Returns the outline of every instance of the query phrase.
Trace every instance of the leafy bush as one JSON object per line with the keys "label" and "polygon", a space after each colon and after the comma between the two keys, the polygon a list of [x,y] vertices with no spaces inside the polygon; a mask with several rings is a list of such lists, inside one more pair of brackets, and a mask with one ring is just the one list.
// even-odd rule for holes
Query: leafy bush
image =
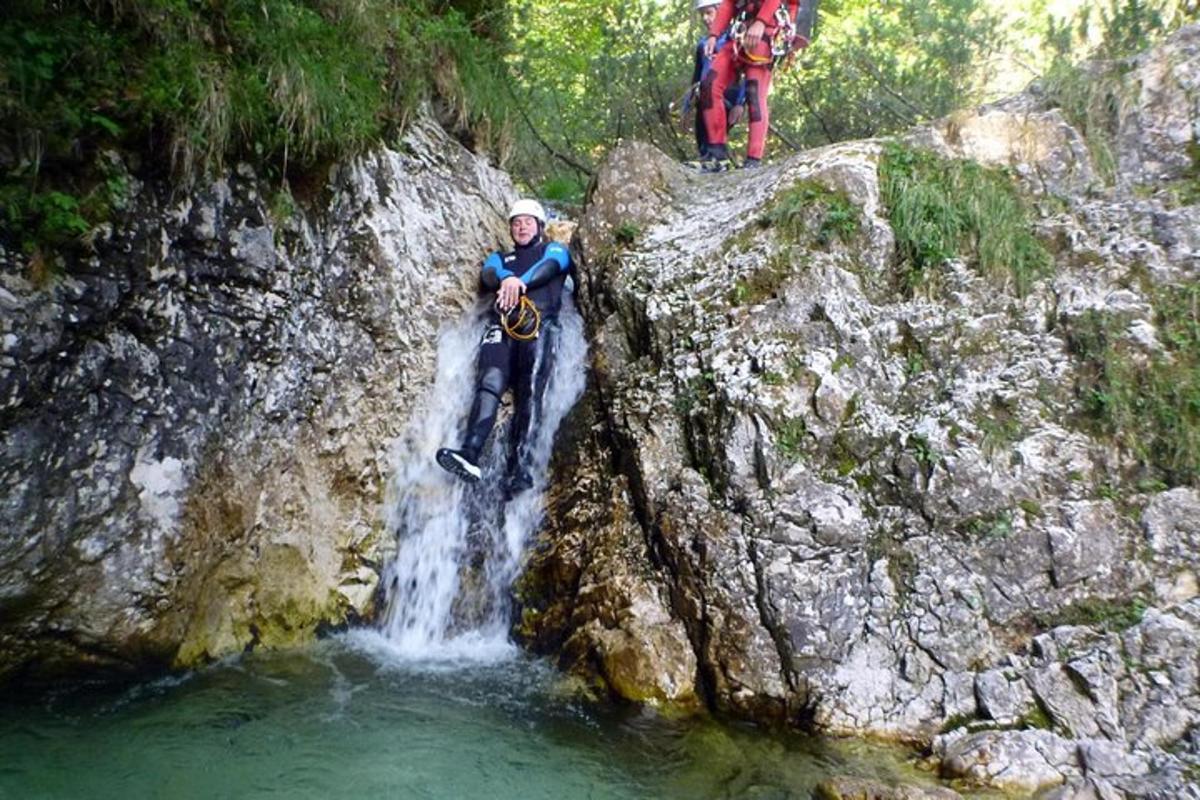
{"label": "leafy bush", "polygon": [[499,46],[474,34],[470,19],[434,0],[398,4],[384,0],[227,0],[219,4],[170,0],[12,0],[0,25],[0,194],[6,199],[2,239],[26,248],[59,244],[112,210],[111,204],[84,205],[96,186],[108,180],[98,155],[107,147],[143,155],[147,171],[165,162],[184,184],[235,159],[246,159],[278,178],[351,154],[400,132],[420,101],[436,93],[445,111],[484,148],[503,156],[510,130],[496,88],[503,72]]}

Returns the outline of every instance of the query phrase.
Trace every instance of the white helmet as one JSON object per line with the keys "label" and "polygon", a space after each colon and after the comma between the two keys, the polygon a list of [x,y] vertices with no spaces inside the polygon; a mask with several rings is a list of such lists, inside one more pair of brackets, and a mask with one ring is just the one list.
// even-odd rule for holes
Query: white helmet
{"label": "white helmet", "polygon": [[542,206],[538,201],[531,199],[520,199],[513,204],[509,212],[508,217],[510,223],[514,217],[525,215],[532,216],[543,226],[547,220],[545,211]]}
{"label": "white helmet", "polygon": [[695,0],[694,9],[697,11],[710,7],[719,5],[722,0]]}

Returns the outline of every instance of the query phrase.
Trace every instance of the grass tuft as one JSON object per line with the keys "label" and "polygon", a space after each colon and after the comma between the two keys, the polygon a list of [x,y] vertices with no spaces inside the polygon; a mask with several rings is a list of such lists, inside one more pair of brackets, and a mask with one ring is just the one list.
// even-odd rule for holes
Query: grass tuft
{"label": "grass tuft", "polygon": [[1147,357],[1124,337],[1128,322],[1125,317],[1090,312],[1073,321],[1068,331],[1068,348],[1082,363],[1076,390],[1085,423],[1096,432],[1109,437],[1136,458],[1142,473],[1138,481],[1146,485],[1195,485],[1200,478],[1200,283],[1160,288],[1152,294],[1158,338],[1164,351]]}
{"label": "grass tuft", "polygon": [[398,136],[421,102],[434,98],[462,139],[502,161],[511,143],[509,119],[502,105],[504,68],[499,44],[476,34],[468,17],[436,0],[225,0],[219,4],[186,0],[10,0],[0,21],[0,198],[5,212],[0,220],[0,243],[27,251],[68,246],[115,209],[113,203],[82,203],[105,179],[101,156],[108,149],[132,155],[151,173],[168,163],[174,180],[184,185],[217,172],[233,160],[247,160],[264,177],[281,180]]}
{"label": "grass tuft", "polygon": [[1117,174],[1117,162],[1114,150],[1114,137],[1121,105],[1119,73],[1111,69],[1103,69],[1101,64],[1094,64],[1086,68],[1060,60],[1053,64],[1041,81],[1042,88],[1051,104],[1060,108],[1067,120],[1084,138],[1097,174],[1106,185],[1114,184]]}
{"label": "grass tuft", "polygon": [[1024,296],[1036,280],[1051,273],[1054,264],[1049,253],[1033,235],[1031,217],[1009,174],[1004,170],[984,167],[972,161],[944,159],[931,152],[909,148],[897,142],[888,143],[879,166],[882,195],[895,234],[901,274],[909,290],[918,287],[931,271],[955,256],[972,260],[986,276],[1010,280],[1017,294]]}

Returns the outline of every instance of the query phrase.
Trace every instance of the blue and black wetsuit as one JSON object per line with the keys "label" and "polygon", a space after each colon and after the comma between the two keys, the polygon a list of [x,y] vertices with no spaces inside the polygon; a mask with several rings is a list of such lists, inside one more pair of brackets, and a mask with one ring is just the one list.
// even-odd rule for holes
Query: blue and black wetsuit
{"label": "blue and black wetsuit", "polygon": [[509,459],[510,479],[518,490],[528,486],[528,449],[540,420],[542,398],[554,366],[559,331],[557,317],[572,264],[568,249],[559,242],[545,241],[540,232],[528,245],[518,246],[510,253],[493,252],[484,263],[480,277],[483,290],[495,292],[506,277],[516,276],[526,284],[526,295],[536,306],[541,316],[541,326],[536,338],[526,341],[514,339],[506,334],[497,317],[487,328],[482,339],[478,365],[478,385],[461,452],[475,464],[493,427],[503,393],[511,386],[514,398],[514,412]]}

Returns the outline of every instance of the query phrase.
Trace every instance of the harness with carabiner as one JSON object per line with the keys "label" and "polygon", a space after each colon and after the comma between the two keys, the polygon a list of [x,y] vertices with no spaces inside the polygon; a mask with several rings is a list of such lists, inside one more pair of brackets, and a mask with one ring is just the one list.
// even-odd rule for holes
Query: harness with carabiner
{"label": "harness with carabiner", "polygon": [[777,8],[774,19],[775,27],[770,37],[771,55],[761,55],[747,51],[743,42],[749,26],[748,21],[751,15],[745,6],[731,24],[729,31],[729,37],[733,43],[736,55],[748,63],[756,65],[769,64],[773,67],[793,54],[797,39],[795,23],[788,11],[788,6],[785,1]]}

